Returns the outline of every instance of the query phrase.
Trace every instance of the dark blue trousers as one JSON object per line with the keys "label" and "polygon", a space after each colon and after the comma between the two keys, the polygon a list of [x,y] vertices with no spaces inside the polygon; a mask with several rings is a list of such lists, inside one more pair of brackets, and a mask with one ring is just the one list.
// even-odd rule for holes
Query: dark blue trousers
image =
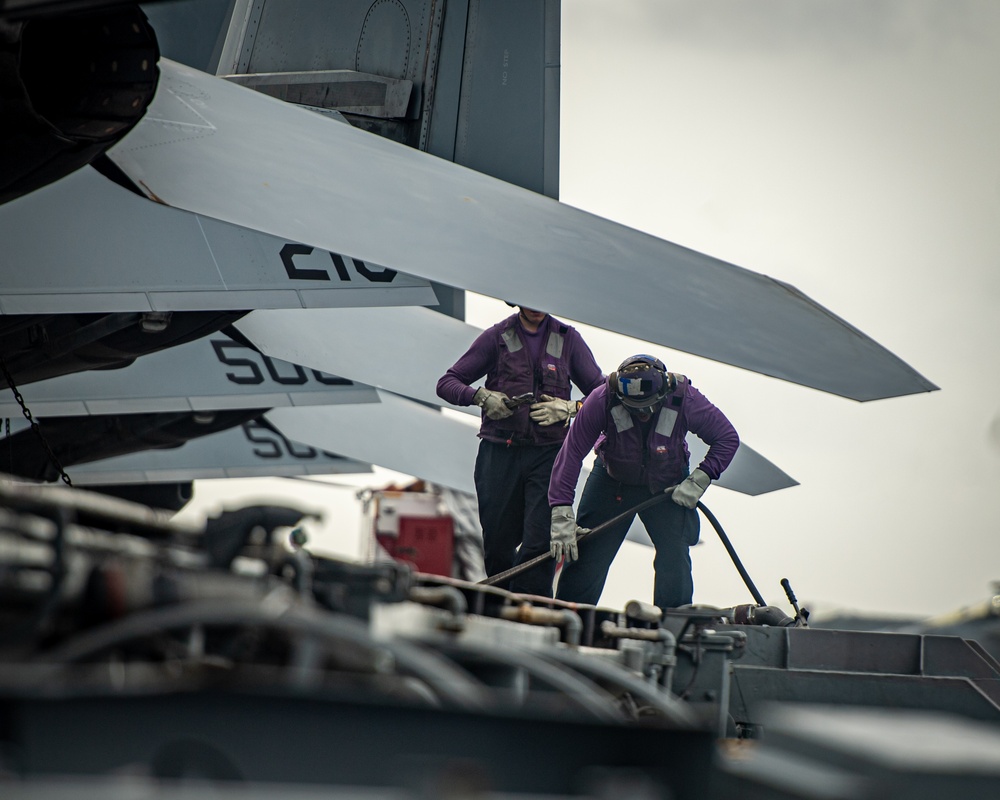
{"label": "dark blue trousers", "polygon": [[[692,602],[693,592],[692,571],[689,548],[699,540],[700,524],[698,511],[681,507],[670,499],[665,500],[639,513],[640,517],[655,547],[654,569],[655,577],[653,602],[661,608],[675,608]],[[556,596],[561,600],[595,605],[601,596],[609,568],[623,541],[634,518],[634,513],[607,530],[579,543],[579,560],[564,565],[559,579]],[[609,477],[603,463],[596,461],[579,502],[577,521],[579,526],[592,529],[635,506],[651,497],[648,487],[622,484]]]}
{"label": "dark blue trousers", "polygon": [[[475,474],[480,520],[483,531],[486,575],[492,576],[549,551],[551,515],[548,500],[548,486],[553,464],[560,444],[537,446],[513,446],[481,440],[476,463]],[[507,588],[511,591],[551,597],[555,563],[549,560],[510,580]]]}

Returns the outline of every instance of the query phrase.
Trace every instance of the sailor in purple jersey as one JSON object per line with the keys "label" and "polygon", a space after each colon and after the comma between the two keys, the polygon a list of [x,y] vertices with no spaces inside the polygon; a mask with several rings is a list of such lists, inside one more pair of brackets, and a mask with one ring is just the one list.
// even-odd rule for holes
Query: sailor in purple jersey
{"label": "sailor in purple jersey", "polygon": [[[672,499],[640,511],[640,517],[656,549],[654,603],[661,608],[678,607],[692,602],[693,586],[689,548],[698,542],[700,525],[696,505],[707,488],[729,466],[739,446],[739,435],[724,414],[682,375],[668,373],[660,360],[644,354],[627,358],[602,386],[590,393],[556,459],[549,486],[551,513],[551,553],[554,560],[566,558],[555,596],[566,601],[597,604],[611,564],[635,516],[630,516],[577,547],[577,533],[592,529],[676,484]],[[574,519],[572,506],[583,459],[593,446],[597,459],[580,500],[578,517]],[[685,438],[690,431],[710,446],[702,463],[689,474],[689,453]]]}
{"label": "sailor in purple jersey", "polygon": [[[578,331],[544,312],[520,307],[518,312],[483,332],[460,359],[438,380],[437,395],[456,406],[480,405],[483,413],[475,475],[480,518],[483,530],[486,573],[492,576],[548,551],[550,514],[547,494],[553,461],[566,435],[570,419],[576,415],[579,404],[570,399],[572,381],[585,395],[603,383],[605,377]],[[512,591],[551,597],[555,563],[549,562],[512,579],[508,588]],[[523,394],[533,394],[535,402],[511,410],[505,401]],[[471,386],[485,376],[484,387]]]}

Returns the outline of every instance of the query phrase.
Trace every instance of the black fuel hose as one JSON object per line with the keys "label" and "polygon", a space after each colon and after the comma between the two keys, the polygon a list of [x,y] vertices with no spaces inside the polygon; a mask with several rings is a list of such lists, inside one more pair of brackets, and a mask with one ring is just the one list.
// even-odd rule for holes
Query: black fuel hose
{"label": "black fuel hose", "polygon": [[705,516],[713,527],[718,535],[745,584],[758,605],[763,606],[767,605],[748,574],[717,518],[700,500],[696,506]]}
{"label": "black fuel hose", "polygon": [[[671,495],[675,487],[670,487],[662,493],[657,494],[588,531],[578,536],[577,543],[582,542],[607,530],[618,522],[660,502]],[[483,585],[495,586],[521,574],[548,560],[552,557],[550,552],[546,552],[514,567],[489,577],[479,582]]]}
{"label": "black fuel hose", "polygon": [[[764,599],[757,589],[742,563],[729,539],[717,518],[700,500],[696,505],[715,530],[740,575],[758,606],[766,606]],[[675,487],[670,487],[662,493],[657,494],[594,528],[578,537],[577,543],[604,532],[618,522],[658,503],[671,495]],[[521,564],[487,578],[479,584],[493,586],[504,583],[546,561],[552,557],[550,553],[544,553]]]}

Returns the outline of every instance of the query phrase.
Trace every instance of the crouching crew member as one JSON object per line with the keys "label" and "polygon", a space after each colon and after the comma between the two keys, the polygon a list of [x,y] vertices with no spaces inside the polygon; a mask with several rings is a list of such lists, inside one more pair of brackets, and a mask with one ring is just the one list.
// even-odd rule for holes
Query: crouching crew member
{"label": "crouching crew member", "polygon": [[[634,514],[576,546],[577,533],[594,528],[668,488],[677,485],[671,498],[641,511],[639,515],[655,547],[654,569],[655,573],[654,604],[665,609],[692,603],[693,585],[689,548],[698,542],[700,525],[696,505],[712,481],[718,479],[736,454],[740,437],[725,415],[682,375],[668,373],[661,361],[647,354],[628,357],[602,386],[592,392],[583,405],[555,461],[549,488],[552,559],[566,558],[555,596],[566,601],[595,604],[599,601],[610,566],[634,518]],[[598,456],[582,495],[576,520],[572,506],[582,461],[592,446]],[[689,473],[689,453],[685,439],[689,430],[709,445],[709,451],[698,467]]]}

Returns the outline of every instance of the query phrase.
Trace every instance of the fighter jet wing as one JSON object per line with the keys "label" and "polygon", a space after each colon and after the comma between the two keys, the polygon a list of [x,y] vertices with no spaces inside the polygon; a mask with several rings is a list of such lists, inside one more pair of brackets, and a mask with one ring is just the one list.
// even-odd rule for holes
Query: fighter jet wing
{"label": "fighter jet wing", "polygon": [[314,447],[334,452],[469,493],[476,493],[473,477],[478,442],[476,426],[443,415],[439,411],[385,391],[379,391],[380,404],[277,408],[268,412],[264,417],[289,440],[309,443]]}
{"label": "fighter jet wing", "polygon": [[[482,330],[452,317],[424,308],[373,309],[338,309],[336,314],[323,309],[299,310],[305,313],[287,313],[283,310],[261,310],[252,312],[233,326],[267,356],[329,372],[335,364],[338,374],[352,374],[358,381],[424,402],[480,416],[479,407],[451,406],[436,395],[437,379],[465,352]],[[329,342],[350,341],[352,337],[364,345],[359,349],[330,347]]]}
{"label": "fighter jet wing", "polygon": [[158,91],[144,119],[108,155],[145,194],[159,202],[278,237],[533,307],[648,341],[861,401],[932,390],[934,384],[858,330],[789,285],[646,234],[172,62],[162,59]]}
{"label": "fighter jet wing", "polygon": [[[456,423],[421,405],[377,392],[374,388],[265,355],[221,333],[144,357],[125,369],[63,376],[22,387],[23,397],[46,431],[47,418],[88,415],[99,422],[104,416],[253,408],[351,405],[345,420],[336,416],[329,424],[363,428],[367,442],[357,451],[378,454],[382,465],[430,477],[436,462],[461,457],[468,474],[461,475],[460,487],[469,492],[476,449],[475,427]],[[232,429],[193,439],[179,447],[151,450],[81,463],[66,457],[58,439],[51,442],[75,484],[115,484],[258,475],[322,474],[333,471],[354,471],[354,462],[373,463],[356,457],[342,470],[343,459],[329,460],[328,432],[308,427],[287,437],[248,422]],[[385,426],[389,416],[403,429],[434,432],[432,451],[424,449],[422,459],[397,461],[398,437]],[[12,418],[11,430],[25,446],[37,444],[13,399],[0,399],[5,414]],[[380,407],[380,399],[393,405],[395,414]],[[465,324],[439,314],[433,316],[460,325]],[[81,428],[73,427],[77,439]]]}
{"label": "fighter jet wing", "polygon": [[[272,357],[339,374],[350,374],[363,383],[437,406],[447,405],[436,395],[436,379],[463,354],[482,330],[458,320],[424,308],[355,309],[280,311],[254,311],[233,325],[262,351]],[[741,444],[734,461],[716,484],[745,494],[756,495],[796,485],[796,481],[745,443]],[[363,336],[364,356],[345,348],[330,348],[328,342],[348,340],[352,336]],[[689,440],[693,463],[698,463],[707,451],[706,445],[692,435]],[[448,406],[478,417],[481,413],[477,407]],[[406,348],[405,358],[400,356],[400,342],[416,342],[419,346]],[[412,473],[430,479],[426,474]]]}
{"label": "fighter jet wing", "polygon": [[[800,483],[790,476],[750,446],[741,441],[740,445],[734,458],[721,477],[712,484],[752,496],[763,494],[798,485]],[[692,468],[700,463],[708,452],[708,446],[694,435],[688,435],[687,440]]]}
{"label": "fighter jet wing", "polygon": [[[325,472],[328,466],[313,447],[281,443],[280,433],[255,449],[261,457],[247,464],[248,455],[213,438],[223,430],[242,425],[246,436],[257,442],[260,434],[252,435],[247,425],[269,407],[345,403],[378,404],[378,395],[372,387],[265,356],[246,343],[219,332],[211,336],[143,357],[126,368],[73,374],[25,385],[18,395],[0,394],[0,406],[9,419],[11,438],[2,443],[12,473],[35,480],[51,480],[58,475],[58,467],[68,470],[73,481],[92,482],[91,475],[100,475],[103,483],[132,483],[156,480],[176,469],[175,481],[189,462],[197,478],[252,474],[289,474],[290,461],[296,475],[309,465],[308,472]],[[38,422],[45,442],[27,429],[22,413],[22,401]],[[214,444],[192,444],[210,438]],[[332,464],[339,470],[341,459]],[[203,454],[192,460],[191,453]]]}
{"label": "fighter jet wing", "polygon": [[110,181],[93,169],[85,169],[0,207],[0,241],[4,241],[4,258],[0,266],[0,313],[9,314],[253,309],[411,304],[437,304],[429,282],[384,267],[151,202]]}
{"label": "fighter jet wing", "polygon": [[[145,356],[123,369],[75,373],[26,385],[20,391],[35,417],[76,416],[277,407],[281,406],[350,403],[378,403],[378,395],[372,387],[317,370],[269,357],[220,332],[192,342]],[[0,394],[0,416],[16,418],[21,415],[20,407],[8,391]]]}
{"label": "fighter jet wing", "polygon": [[262,421],[250,421],[233,428],[189,441],[179,448],[164,450],[149,450],[77,465],[72,468],[73,484],[82,486],[160,483],[200,479],[367,473],[373,471],[369,463],[339,456],[321,449],[291,441]]}

